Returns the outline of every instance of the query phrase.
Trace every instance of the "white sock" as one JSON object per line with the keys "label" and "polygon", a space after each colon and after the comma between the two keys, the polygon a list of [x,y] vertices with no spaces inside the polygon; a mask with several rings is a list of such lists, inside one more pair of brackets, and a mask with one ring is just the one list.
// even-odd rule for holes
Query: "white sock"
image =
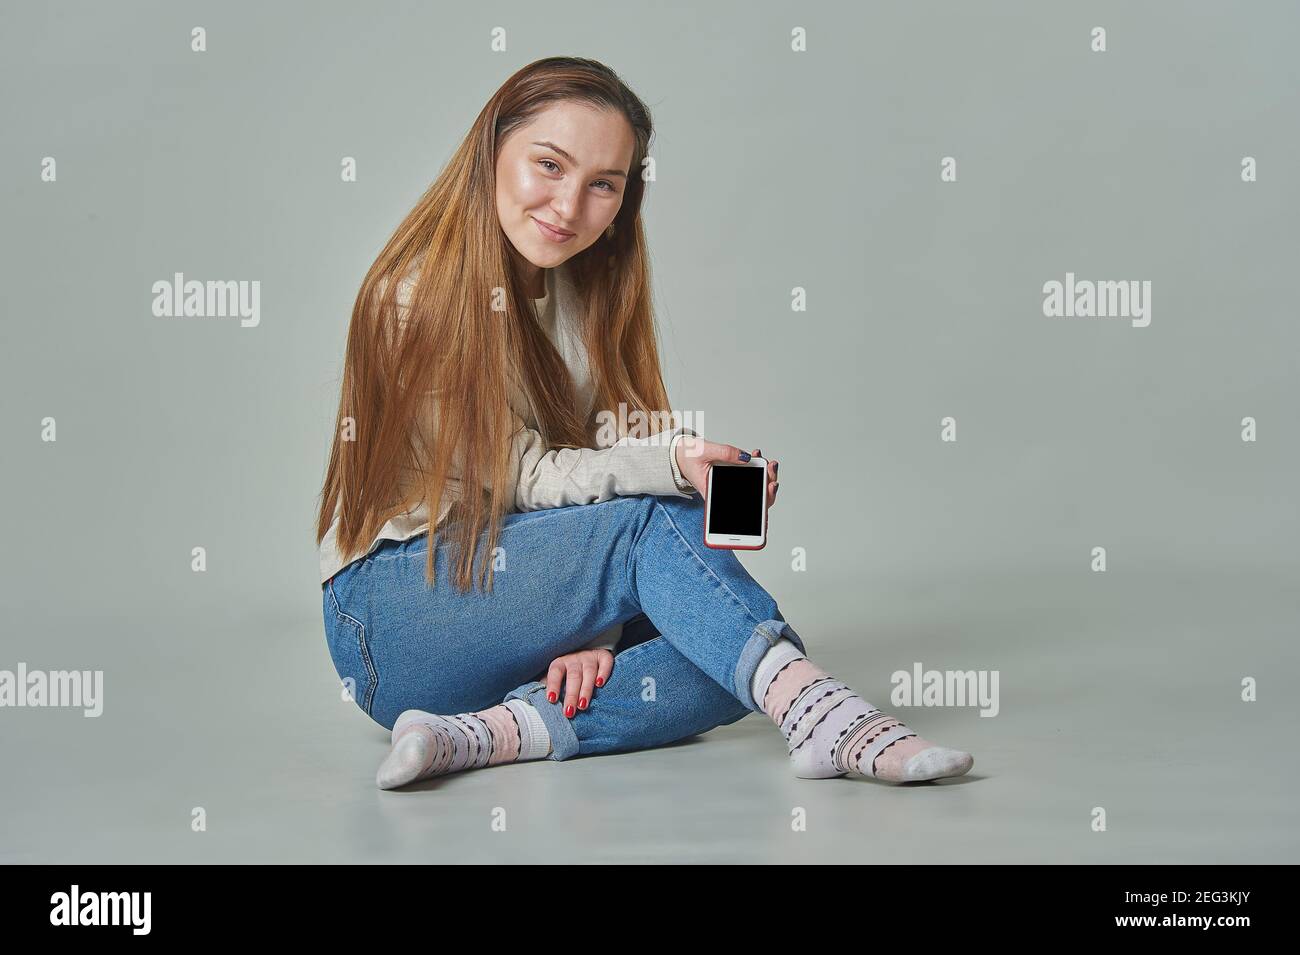
{"label": "white sock", "polygon": [[413,709],[404,711],[395,722],[392,733],[392,749],[377,771],[376,782],[380,789],[394,789],[418,780],[471,768],[544,758],[551,750],[549,734],[536,708],[522,700],[512,699],[485,710],[446,716]]}
{"label": "white sock", "polygon": [[893,717],[888,716],[816,666],[789,640],[781,637],[758,663],[751,686],[754,701],[778,725],[786,739],[795,775],[804,778],[826,778],[855,773],[894,782],[920,781],[965,774],[974,763],[971,754],[930,743]]}

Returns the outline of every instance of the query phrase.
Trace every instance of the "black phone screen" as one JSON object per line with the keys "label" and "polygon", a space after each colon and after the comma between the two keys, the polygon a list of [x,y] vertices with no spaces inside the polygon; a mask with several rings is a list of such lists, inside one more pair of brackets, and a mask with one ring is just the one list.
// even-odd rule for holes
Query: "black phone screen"
{"label": "black phone screen", "polygon": [[710,510],[707,533],[754,536],[761,536],[765,489],[766,467],[715,465],[711,466]]}

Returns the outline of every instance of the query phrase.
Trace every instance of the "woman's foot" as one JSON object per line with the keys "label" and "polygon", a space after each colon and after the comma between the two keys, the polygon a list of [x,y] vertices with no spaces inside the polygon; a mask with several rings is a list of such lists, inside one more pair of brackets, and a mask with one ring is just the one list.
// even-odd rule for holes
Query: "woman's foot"
{"label": "woman's foot", "polygon": [[817,668],[789,639],[781,638],[764,656],[757,667],[751,686],[754,699],[785,735],[795,775],[804,778],[828,778],[853,773],[897,783],[923,781],[962,775],[974,765],[971,754],[932,743],[861,698],[846,685]]}
{"label": "woman's foot", "polygon": [[390,751],[377,771],[376,780],[378,787],[386,790],[395,789],[421,778],[427,778],[439,773],[434,769],[439,755],[451,747],[444,733],[424,725],[412,725],[394,742]]}
{"label": "woman's foot", "polygon": [[376,782],[380,789],[394,789],[416,781],[466,769],[509,762],[543,758],[550,753],[550,739],[540,715],[532,705],[521,700],[513,699],[482,711],[446,716],[415,710],[404,711],[394,724],[392,748],[377,771]]}
{"label": "woman's foot", "polygon": [[971,769],[974,761],[971,754],[935,744],[917,735],[897,739],[875,757],[871,772],[862,774],[893,782],[907,782],[922,781],[963,775]]}

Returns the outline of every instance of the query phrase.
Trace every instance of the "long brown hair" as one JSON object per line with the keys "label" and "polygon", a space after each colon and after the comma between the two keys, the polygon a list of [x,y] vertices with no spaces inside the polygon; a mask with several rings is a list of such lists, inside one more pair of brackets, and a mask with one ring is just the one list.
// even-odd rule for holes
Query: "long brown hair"
{"label": "long brown hair", "polygon": [[[489,100],[443,171],[395,231],[364,278],[351,315],[335,432],[318,515],[318,547],[338,514],[337,547],[345,556],[361,553],[388,519],[416,503],[398,481],[404,470],[421,474],[418,491],[430,513],[426,581],[435,586],[438,511],[453,459],[462,491],[449,528],[458,553],[454,581],[461,593],[471,586],[477,540],[486,527],[486,555],[495,549],[502,515],[514,509],[514,487],[509,467],[511,428],[508,389],[515,380],[526,390],[547,447],[591,447],[595,409],[616,409],[620,402],[657,423],[669,407],[661,371],[649,294],[649,267],[640,214],[645,184],[640,172],[653,132],[648,109],[607,66],[589,59],[551,56],[519,69]],[[593,387],[593,414],[583,421],[565,363],[535,320],[497,215],[495,169],[499,142],[553,102],[573,99],[623,114],[631,125],[635,143],[624,196],[613,231],[563,263],[574,284]],[[437,408],[431,460],[422,460],[423,441],[411,439],[423,403],[433,400]],[[418,277],[407,308],[397,311],[398,287],[411,269]],[[492,573],[485,555],[476,580],[491,589]]]}

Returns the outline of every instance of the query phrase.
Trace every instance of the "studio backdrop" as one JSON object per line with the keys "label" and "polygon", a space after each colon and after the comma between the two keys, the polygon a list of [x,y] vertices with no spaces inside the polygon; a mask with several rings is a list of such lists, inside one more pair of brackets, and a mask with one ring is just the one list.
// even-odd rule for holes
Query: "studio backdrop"
{"label": "studio backdrop", "polygon": [[[1292,3],[565,3],[9,3],[0,17],[2,252],[3,522],[0,744],[4,862],[585,860],[1238,862],[1295,861],[1297,845],[1291,729],[1297,723],[1300,427],[1297,423],[1300,99],[1299,12]],[[644,216],[664,377],[673,408],[694,412],[699,434],[781,460],[781,491],[766,548],[740,556],[819,657],[876,702],[977,757],[968,779],[918,792],[875,786],[847,792],[790,779],[772,727],[748,719],[678,751],[516,767],[408,796],[377,792],[372,777],[388,738],[344,697],[324,643],[315,520],[338,404],[348,324],[362,278],[395,227],[439,173],[490,95],[523,64],[562,53],[607,63],[646,102],[656,123]],[[514,792],[514,835],[493,842],[486,814]],[[808,810],[806,832],[790,832],[794,806]]]}

